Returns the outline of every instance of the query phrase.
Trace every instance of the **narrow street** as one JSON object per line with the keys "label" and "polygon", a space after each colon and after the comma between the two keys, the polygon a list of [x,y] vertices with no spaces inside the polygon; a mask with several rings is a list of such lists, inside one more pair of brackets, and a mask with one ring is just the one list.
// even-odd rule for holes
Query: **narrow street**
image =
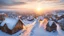
{"label": "narrow street", "polygon": [[34,26],[36,22],[34,21],[33,23],[26,26],[26,31],[25,31],[19,36],[30,36],[31,31]]}

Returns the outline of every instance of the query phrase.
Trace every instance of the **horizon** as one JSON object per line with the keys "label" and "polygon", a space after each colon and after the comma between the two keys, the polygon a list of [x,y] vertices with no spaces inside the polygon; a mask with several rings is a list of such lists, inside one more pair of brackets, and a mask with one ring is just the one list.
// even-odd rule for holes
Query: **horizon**
{"label": "horizon", "polygon": [[42,11],[50,10],[54,10],[57,9],[55,10],[59,9],[63,9],[64,11],[64,1],[62,0],[8,0],[10,1],[6,0],[7,1],[1,0],[3,1],[0,0],[0,10],[15,11],[26,11],[24,12],[29,11],[33,11],[37,12],[39,8],[39,12]]}

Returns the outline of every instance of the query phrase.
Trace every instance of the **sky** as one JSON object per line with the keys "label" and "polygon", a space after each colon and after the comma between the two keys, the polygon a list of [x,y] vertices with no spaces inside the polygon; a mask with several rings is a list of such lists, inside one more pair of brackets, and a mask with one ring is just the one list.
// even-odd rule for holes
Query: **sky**
{"label": "sky", "polygon": [[39,9],[45,10],[58,9],[64,9],[64,0],[0,0],[0,10],[13,10],[18,11],[23,10],[21,11],[27,10],[25,11],[31,10],[29,11],[35,10],[35,11]]}

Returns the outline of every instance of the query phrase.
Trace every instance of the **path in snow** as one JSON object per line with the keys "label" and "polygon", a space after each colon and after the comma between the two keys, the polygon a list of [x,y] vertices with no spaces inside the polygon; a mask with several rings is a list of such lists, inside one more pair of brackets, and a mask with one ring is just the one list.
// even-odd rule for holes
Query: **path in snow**
{"label": "path in snow", "polygon": [[24,31],[23,34],[22,32],[20,36],[30,36],[31,31],[36,22],[35,20],[32,24],[28,24],[26,27],[26,31]]}
{"label": "path in snow", "polygon": [[11,35],[1,31],[0,29],[0,36],[19,36],[21,32],[22,34],[23,31],[21,29],[20,31],[16,33]]}
{"label": "path in snow", "polygon": [[64,31],[62,31],[60,26],[57,24],[56,23],[57,27],[57,31],[59,35],[57,36],[64,36],[64,33],[63,35]]}
{"label": "path in snow", "polygon": [[42,28],[46,29],[46,26],[48,22],[46,19],[42,19],[44,20],[40,21],[39,27],[44,27]]}
{"label": "path in snow", "polygon": [[44,25],[41,23],[45,22],[43,21],[39,23],[38,19],[37,21],[32,24],[30,24],[26,26],[27,28],[25,32],[20,35],[21,36],[63,36],[63,32],[64,33],[61,29],[61,27],[57,24],[56,23],[57,27],[57,31],[55,32],[49,32],[44,29],[43,26],[45,26],[46,22]]}
{"label": "path in snow", "polygon": [[45,26],[42,24],[43,22],[42,20],[41,24],[36,24],[32,30],[31,32],[33,32],[29,35],[32,36],[64,36],[63,33],[63,32],[58,24],[57,25],[57,31],[55,32],[47,32],[42,26],[42,25]]}

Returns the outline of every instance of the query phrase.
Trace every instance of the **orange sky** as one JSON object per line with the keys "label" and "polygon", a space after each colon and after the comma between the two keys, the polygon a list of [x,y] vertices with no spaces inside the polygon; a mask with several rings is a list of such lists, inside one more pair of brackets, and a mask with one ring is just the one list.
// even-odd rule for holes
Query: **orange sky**
{"label": "orange sky", "polygon": [[[4,9],[5,10],[9,10],[22,11],[31,11],[29,10],[34,11],[36,11],[36,9],[41,8],[42,11],[46,10],[50,10],[59,9],[64,9],[64,7],[63,3],[59,3],[59,0],[55,0],[57,1],[53,0],[54,1],[49,0],[44,1],[38,0],[37,1],[29,2],[25,3],[27,4],[16,5],[4,6],[3,7],[2,11]],[[19,0],[19,1],[20,1],[21,0]],[[39,1],[40,1],[40,2],[39,3]]]}

